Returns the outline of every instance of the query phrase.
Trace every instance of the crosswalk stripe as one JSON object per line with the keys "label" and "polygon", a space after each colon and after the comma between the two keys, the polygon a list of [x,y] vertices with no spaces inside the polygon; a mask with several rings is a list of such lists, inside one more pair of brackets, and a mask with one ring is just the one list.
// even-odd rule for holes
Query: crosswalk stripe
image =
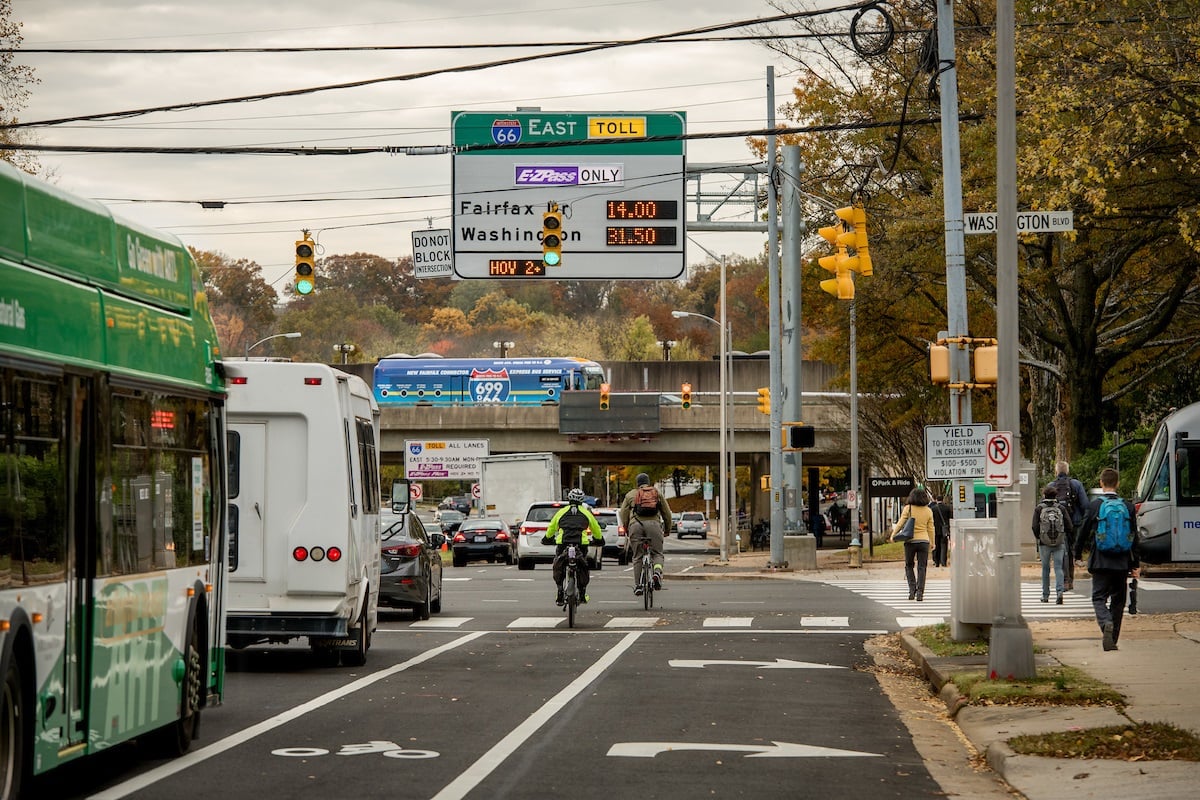
{"label": "crosswalk stripe", "polygon": [[[949,580],[927,581],[922,601],[908,600],[907,582],[852,581],[835,580],[827,583],[850,591],[890,607],[905,614],[905,618],[932,617],[940,614],[944,619],[951,616],[951,589]],[[1077,618],[1093,616],[1094,611],[1090,598],[1073,592],[1065,592],[1063,605],[1041,602],[1041,582],[1020,584],[1021,608],[1023,616],[1033,619],[1044,618]]]}
{"label": "crosswalk stripe", "polygon": [[565,621],[563,615],[552,617],[521,617],[509,623],[507,627],[512,628],[553,628]]}
{"label": "crosswalk stripe", "polygon": [[470,617],[432,617],[428,620],[417,620],[411,623],[411,627],[430,628],[457,628],[474,619]]}
{"label": "crosswalk stripe", "polygon": [[703,622],[703,627],[751,627],[753,622],[753,617],[708,617]]}
{"label": "crosswalk stripe", "polygon": [[826,617],[804,616],[801,620],[801,625],[807,627],[849,627],[849,618],[845,616],[839,617],[830,616]]}
{"label": "crosswalk stripe", "polygon": [[654,617],[615,617],[607,622],[604,627],[609,628],[653,628],[658,622],[660,618]]}

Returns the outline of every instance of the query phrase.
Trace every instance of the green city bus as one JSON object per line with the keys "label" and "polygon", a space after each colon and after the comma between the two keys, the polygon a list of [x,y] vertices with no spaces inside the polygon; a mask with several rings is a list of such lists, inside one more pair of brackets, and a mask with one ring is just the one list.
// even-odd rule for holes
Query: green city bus
{"label": "green city bus", "polygon": [[0,799],[19,797],[35,776],[128,739],[151,740],[160,752],[179,755],[191,745],[203,706],[219,703],[223,686],[225,523],[224,387],[216,336],[196,265],[176,238],[116,218],[101,204],[75,197],[0,163],[0,677]]}

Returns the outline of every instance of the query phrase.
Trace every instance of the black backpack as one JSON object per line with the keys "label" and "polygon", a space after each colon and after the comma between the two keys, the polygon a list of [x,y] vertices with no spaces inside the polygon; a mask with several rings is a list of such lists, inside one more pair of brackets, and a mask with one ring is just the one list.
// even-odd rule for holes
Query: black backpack
{"label": "black backpack", "polygon": [[1079,499],[1069,476],[1064,474],[1056,478],[1051,485],[1055,490],[1057,502],[1075,522],[1075,512],[1079,505]]}
{"label": "black backpack", "polygon": [[1038,540],[1040,544],[1051,547],[1056,547],[1064,541],[1065,535],[1065,518],[1066,512],[1058,502],[1041,504],[1039,515],[1039,529]]}

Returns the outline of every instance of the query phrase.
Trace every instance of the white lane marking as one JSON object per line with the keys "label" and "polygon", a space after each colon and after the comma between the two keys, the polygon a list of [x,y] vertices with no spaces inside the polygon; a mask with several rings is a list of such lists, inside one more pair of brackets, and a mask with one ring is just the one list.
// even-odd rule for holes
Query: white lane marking
{"label": "white lane marking", "polygon": [[660,618],[654,617],[638,617],[634,618],[626,617],[614,617],[605,624],[604,628],[653,628],[657,623]]}
{"label": "white lane marking", "polygon": [[565,616],[558,616],[554,617],[520,617],[509,623],[507,627],[512,628],[554,628],[564,621]]}
{"label": "white lane marking", "polygon": [[534,582],[535,579],[531,578],[503,578],[502,581],[505,582]]}
{"label": "white lane marking", "polygon": [[753,622],[753,617],[709,617],[704,620],[703,627],[750,627]]}
{"label": "white lane marking", "polygon": [[525,743],[541,727],[578,695],[591,688],[592,683],[635,643],[642,633],[637,631],[629,633],[616,645],[591,666],[484,754],[453,781],[434,796],[433,800],[459,800],[467,795]]}
{"label": "white lane marking", "polygon": [[849,623],[848,616],[837,617],[833,616],[824,617],[808,616],[801,617],[801,626],[824,627],[848,627]]}
{"label": "white lane marking", "polygon": [[473,580],[472,578],[468,577],[455,577],[443,576],[442,581],[445,582],[469,582]]}
{"label": "white lane marking", "polygon": [[896,617],[897,624],[900,628],[919,627],[941,624],[946,620],[942,617],[928,616],[915,616],[911,617]]}
{"label": "white lane marking", "polygon": [[412,622],[410,627],[423,628],[455,628],[460,627],[474,618],[468,617],[438,617],[427,620],[419,620]]}
{"label": "white lane marking", "polygon": [[668,661],[669,666],[679,668],[697,668],[702,669],[708,666],[750,666],[760,669],[846,669],[841,666],[810,662],[804,662],[787,659],[777,658],[773,661],[712,660],[695,660],[673,659]]}
{"label": "white lane marking", "polygon": [[614,744],[607,753],[608,756],[654,758],[658,753],[688,750],[710,750],[748,753],[747,757],[882,757],[882,754],[822,747],[785,742],[774,741],[769,745],[750,745],[688,742],[623,742]]}
{"label": "white lane marking", "polygon": [[467,634],[446,644],[424,652],[404,662],[365,676],[240,731],[210,745],[186,754],[169,762],[91,796],[90,800],[118,800],[148,787],[155,783],[242,744],[260,735],[382,680],[484,636],[487,632],[481,631]]}

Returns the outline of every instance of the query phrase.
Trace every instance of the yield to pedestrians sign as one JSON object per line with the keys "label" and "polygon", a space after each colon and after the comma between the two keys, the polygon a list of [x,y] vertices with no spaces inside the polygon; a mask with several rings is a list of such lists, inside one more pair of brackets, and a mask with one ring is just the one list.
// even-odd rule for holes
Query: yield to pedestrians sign
{"label": "yield to pedestrians sign", "polygon": [[990,430],[990,424],[951,424],[925,426],[926,480],[954,480],[978,478],[985,476],[985,437]]}
{"label": "yield to pedestrians sign", "polygon": [[1003,431],[993,431],[986,434],[985,447],[986,463],[985,484],[991,486],[1010,486],[1014,483],[1013,456],[1013,438],[1011,432]]}

